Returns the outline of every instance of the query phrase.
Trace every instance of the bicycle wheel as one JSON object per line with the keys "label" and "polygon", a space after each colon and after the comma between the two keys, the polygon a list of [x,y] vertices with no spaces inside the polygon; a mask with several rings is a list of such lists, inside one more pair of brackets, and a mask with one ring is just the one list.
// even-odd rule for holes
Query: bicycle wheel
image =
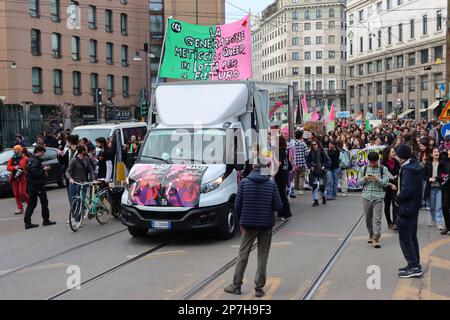
{"label": "bicycle wheel", "polygon": [[111,216],[111,202],[109,198],[109,194],[106,190],[101,190],[95,198],[96,212],[96,217],[97,221],[101,224],[105,224],[110,220]]}
{"label": "bicycle wheel", "polygon": [[75,232],[79,229],[82,223],[83,217],[84,215],[83,204],[82,200],[78,197],[75,197],[72,202],[69,214],[69,224],[72,231]]}

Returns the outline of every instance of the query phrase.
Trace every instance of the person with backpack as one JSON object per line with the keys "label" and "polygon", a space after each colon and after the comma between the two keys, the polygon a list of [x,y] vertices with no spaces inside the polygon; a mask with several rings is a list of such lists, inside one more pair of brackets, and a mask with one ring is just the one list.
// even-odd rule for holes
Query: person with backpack
{"label": "person with backpack", "polygon": [[79,136],[77,135],[70,135],[67,140],[67,144],[63,150],[58,151],[58,155],[57,157],[60,164],[62,168],[62,172],[63,172],[66,179],[67,193],[69,201],[70,204],[71,202],[71,197],[69,191],[69,181],[67,177],[67,170],[71,161],[77,154],[77,147],[79,143]]}
{"label": "person with backpack", "polygon": [[14,153],[12,157],[8,161],[7,166],[7,170],[11,172],[9,179],[11,185],[18,209],[15,213],[16,215],[23,214],[23,201],[29,204],[29,197],[26,190],[26,177],[25,175],[26,165],[28,158],[23,153],[23,148],[20,144],[13,147]]}
{"label": "person with backpack", "polygon": [[363,203],[363,208],[365,215],[367,228],[369,235],[368,243],[373,244],[373,248],[381,248],[380,242],[382,219],[383,205],[386,191],[385,188],[389,187],[396,191],[396,186],[388,181],[392,178],[387,168],[379,164],[379,153],[377,152],[371,151],[368,156],[369,164],[363,167],[363,169],[358,172],[358,179],[363,189],[362,193]]}
{"label": "person with backpack", "polygon": [[87,152],[85,146],[79,145],[77,148],[77,155],[73,158],[69,164],[66,175],[69,180],[69,200],[72,205],[73,198],[77,195],[78,189],[78,185],[74,182],[82,183],[95,181],[95,174],[90,161],[88,157],[86,156]]}
{"label": "person with backpack", "polygon": [[39,145],[35,147],[33,154],[30,159],[27,160],[26,169],[27,188],[29,197],[29,203],[25,212],[24,221],[26,229],[34,228],[40,226],[37,224],[32,224],[31,219],[32,215],[37,205],[37,199],[39,198],[41,203],[43,223],[44,226],[54,225],[56,222],[49,220],[49,215],[48,200],[45,188],[45,180],[48,175],[48,171],[51,169],[50,166],[43,166],[42,162],[42,158],[46,151],[45,147]]}
{"label": "person with backpack", "polygon": [[346,197],[348,191],[348,187],[347,170],[352,168],[351,167],[351,156],[346,146],[342,140],[338,141],[338,147],[340,151],[339,160],[340,174],[339,179],[339,183],[341,187],[342,197]]}
{"label": "person with backpack", "polygon": [[[384,209],[386,221],[389,229],[397,230],[396,222],[397,216],[397,205],[396,207],[395,202],[397,191],[391,188],[387,188],[384,200]],[[394,184],[398,189],[398,178],[400,167],[399,163],[395,157],[396,155],[394,146],[386,147],[383,153],[383,158],[381,164],[388,169],[392,177],[390,183]],[[392,208],[392,219],[391,216],[391,206]]]}
{"label": "person with backpack", "polygon": [[283,209],[279,213],[278,217],[282,220],[286,220],[292,216],[289,201],[287,197],[286,189],[288,184],[288,177],[289,173],[292,169],[292,165],[289,158],[289,152],[288,152],[286,139],[283,135],[279,135],[279,147],[278,170],[274,177],[275,182],[277,185],[280,195],[281,200],[283,205]]}
{"label": "person with backpack", "polygon": [[328,151],[327,153],[331,161],[330,167],[327,173],[327,200],[335,200],[337,196],[339,179],[340,173],[340,165],[339,161],[340,157],[340,151],[335,141],[330,141]]}
{"label": "person with backpack", "polygon": [[321,144],[316,140],[311,141],[311,148],[309,153],[307,157],[307,165],[310,170],[309,181],[310,186],[311,184],[313,197],[314,202],[312,206],[315,207],[319,206],[319,197],[318,193],[320,189],[322,199],[322,203],[325,204],[327,203],[325,186],[327,170],[331,166],[331,161],[326,152],[322,148]]}
{"label": "person with backpack", "polygon": [[308,148],[306,144],[303,139],[303,132],[298,130],[295,134],[295,140],[293,144],[294,146],[294,180],[295,188],[298,192],[298,195],[302,196],[304,187],[305,180],[306,166],[306,158],[308,154]]}

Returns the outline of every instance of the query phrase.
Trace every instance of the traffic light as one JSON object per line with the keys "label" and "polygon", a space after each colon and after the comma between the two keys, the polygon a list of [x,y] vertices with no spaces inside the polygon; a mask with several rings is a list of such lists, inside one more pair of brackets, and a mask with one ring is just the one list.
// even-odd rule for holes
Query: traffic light
{"label": "traffic light", "polygon": [[148,111],[149,104],[147,100],[142,99],[140,104],[140,108],[141,116],[143,116],[147,115]]}
{"label": "traffic light", "polygon": [[96,107],[97,106],[102,106],[102,89],[98,88],[96,88],[95,91],[94,99]]}

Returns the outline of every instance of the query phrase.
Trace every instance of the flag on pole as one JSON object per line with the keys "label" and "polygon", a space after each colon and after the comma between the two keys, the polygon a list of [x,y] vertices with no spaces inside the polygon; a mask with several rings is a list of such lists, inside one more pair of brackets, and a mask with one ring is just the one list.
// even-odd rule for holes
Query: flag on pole
{"label": "flag on pole", "polygon": [[334,121],[336,119],[336,115],[335,111],[334,102],[332,102],[330,110],[330,114],[329,119]]}
{"label": "flag on pole", "polygon": [[371,132],[373,129],[371,125],[369,120],[365,120],[365,132]]}
{"label": "flag on pole", "polygon": [[326,126],[329,121],[329,118],[330,114],[329,109],[327,104],[326,102],[324,106],[324,110],[323,114],[322,119],[325,123]]}
{"label": "flag on pole", "polygon": [[303,122],[311,121],[311,115],[308,111],[307,105],[306,96],[307,95],[303,94],[301,102],[302,106],[302,116]]}
{"label": "flag on pole", "polygon": [[318,121],[320,118],[317,112],[313,112],[311,116],[311,121]]}

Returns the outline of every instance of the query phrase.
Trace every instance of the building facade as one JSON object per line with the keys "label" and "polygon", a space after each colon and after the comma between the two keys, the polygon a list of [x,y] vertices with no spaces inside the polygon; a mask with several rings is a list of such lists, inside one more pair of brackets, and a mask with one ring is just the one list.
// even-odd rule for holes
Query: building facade
{"label": "building facade", "polygon": [[379,117],[400,117],[437,119],[440,108],[440,99],[445,95],[444,88],[445,78],[446,26],[447,2],[439,0],[348,0],[347,17],[348,28],[347,33],[347,93],[348,109],[354,114],[371,112]]}
{"label": "building facade", "polygon": [[322,111],[324,105],[334,103],[337,111],[344,109],[345,103],[345,12],[345,1],[329,0],[314,1],[310,0],[278,0],[266,8],[262,13],[261,19],[254,25],[253,34],[253,52],[254,58],[253,71],[255,80],[282,82],[287,82],[293,85],[295,95],[300,96],[305,93],[310,111]]}

